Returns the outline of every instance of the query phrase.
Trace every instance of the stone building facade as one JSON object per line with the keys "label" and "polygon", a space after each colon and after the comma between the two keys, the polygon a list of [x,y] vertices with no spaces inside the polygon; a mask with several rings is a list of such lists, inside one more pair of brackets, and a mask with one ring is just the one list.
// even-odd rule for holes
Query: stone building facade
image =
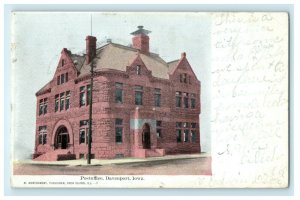
{"label": "stone building facade", "polygon": [[62,49],[61,54],[53,79],[36,93],[37,103],[35,145],[33,159],[42,160],[87,159],[88,145],[89,101],[89,96],[91,92],[90,81],[90,70],[92,62],[94,66],[92,131],[92,157],[98,159],[124,157],[137,157],[162,156],[169,154],[200,153],[200,122],[199,118],[201,101],[200,96],[201,85],[187,59],[186,53],[182,53],[180,59],[170,62],[166,62],[156,54],[149,51],[149,32],[140,25],[137,31],[133,32],[132,45],[129,47],[114,43],[109,39],[105,45],[96,48],[96,37],[86,36],[86,55],[77,55],[66,49]]}

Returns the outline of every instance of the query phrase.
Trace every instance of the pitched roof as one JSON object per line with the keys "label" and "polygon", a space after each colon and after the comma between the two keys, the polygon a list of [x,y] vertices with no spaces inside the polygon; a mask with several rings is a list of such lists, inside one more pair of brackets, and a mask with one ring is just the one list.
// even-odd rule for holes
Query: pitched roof
{"label": "pitched roof", "polygon": [[[138,49],[117,44],[113,43],[109,43],[97,49],[96,58],[95,57],[96,64],[95,71],[99,70],[108,69],[113,69],[122,71],[126,71],[126,67],[130,65],[137,56],[139,52]],[[161,58],[156,54],[152,53],[146,54],[140,53],[140,57],[145,64],[147,68],[151,71],[153,76],[159,78],[165,79],[169,79],[168,70],[169,72],[169,67],[167,63]],[[90,66],[84,63],[80,71],[80,77],[90,73]]]}
{"label": "pitched roof", "polygon": [[172,74],[175,70],[176,69],[180,59],[176,59],[178,60],[173,60],[175,61],[168,62],[169,70],[169,74]]}
{"label": "pitched roof", "polygon": [[51,81],[48,82],[48,83],[44,85],[41,89],[36,92],[36,95],[40,95],[45,93],[49,91],[51,89],[50,85]]}

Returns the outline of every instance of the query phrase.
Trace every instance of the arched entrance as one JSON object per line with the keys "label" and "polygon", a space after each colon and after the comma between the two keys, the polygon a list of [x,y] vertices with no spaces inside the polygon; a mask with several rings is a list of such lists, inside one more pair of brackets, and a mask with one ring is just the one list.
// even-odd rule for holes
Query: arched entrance
{"label": "arched entrance", "polygon": [[142,139],[143,149],[150,149],[151,147],[151,141],[150,132],[150,128],[149,124],[145,123],[147,124],[144,124],[143,128]]}
{"label": "arched entrance", "polygon": [[59,149],[67,149],[69,145],[68,145],[70,141],[69,134],[67,128],[64,126],[62,126],[58,128],[56,135],[55,143],[55,147]]}

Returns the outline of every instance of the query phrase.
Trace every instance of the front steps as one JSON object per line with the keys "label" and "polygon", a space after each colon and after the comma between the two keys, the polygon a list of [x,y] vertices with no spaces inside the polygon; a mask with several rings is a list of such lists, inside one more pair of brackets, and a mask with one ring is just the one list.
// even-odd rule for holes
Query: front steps
{"label": "front steps", "polygon": [[35,161],[51,161],[68,160],[72,160],[76,159],[76,155],[71,153],[70,150],[66,149],[56,149],[58,150],[53,150],[45,153],[33,159]]}

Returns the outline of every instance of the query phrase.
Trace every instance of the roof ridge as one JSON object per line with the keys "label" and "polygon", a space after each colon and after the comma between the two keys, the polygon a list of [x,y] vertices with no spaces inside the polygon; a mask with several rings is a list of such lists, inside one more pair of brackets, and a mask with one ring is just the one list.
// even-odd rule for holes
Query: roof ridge
{"label": "roof ridge", "polygon": [[171,64],[172,63],[177,62],[181,59],[177,59],[172,61],[167,62],[167,64]]}

